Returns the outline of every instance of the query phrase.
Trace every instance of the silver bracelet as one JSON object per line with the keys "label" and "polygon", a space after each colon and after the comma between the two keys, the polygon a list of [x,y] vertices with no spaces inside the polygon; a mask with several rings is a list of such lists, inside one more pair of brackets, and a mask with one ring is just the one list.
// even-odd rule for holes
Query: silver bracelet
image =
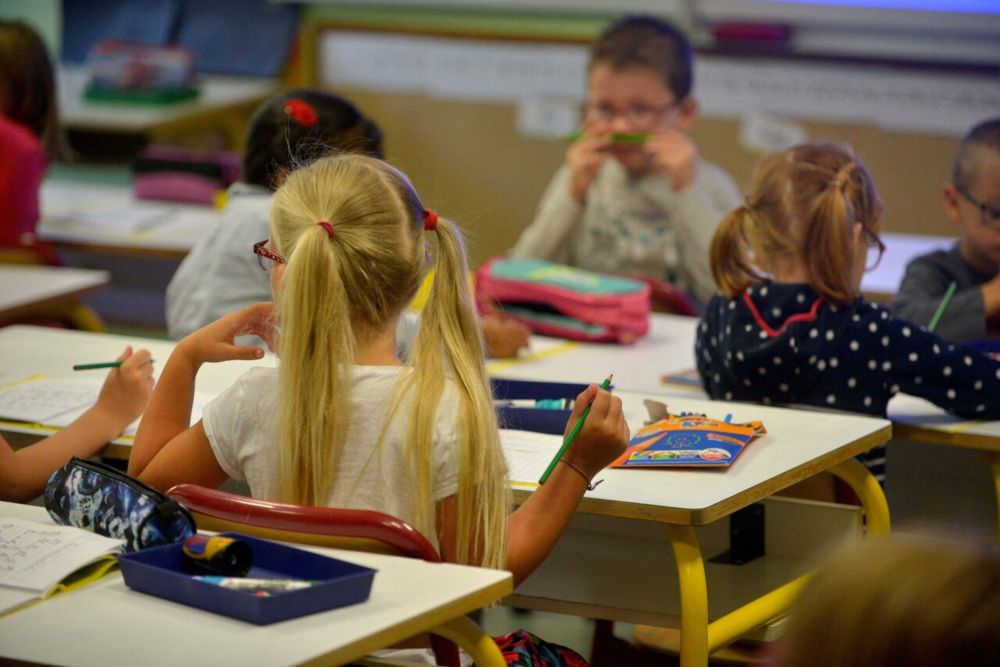
{"label": "silver bracelet", "polygon": [[586,481],[586,487],[588,491],[594,490],[598,485],[604,481],[603,479],[593,482],[591,480],[581,468],[567,459],[564,458],[559,460],[575,471]]}

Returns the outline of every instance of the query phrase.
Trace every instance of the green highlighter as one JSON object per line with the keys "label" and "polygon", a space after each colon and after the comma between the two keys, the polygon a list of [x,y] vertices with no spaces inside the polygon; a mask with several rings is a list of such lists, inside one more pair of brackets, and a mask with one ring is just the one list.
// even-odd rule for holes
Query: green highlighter
{"label": "green highlighter", "polygon": [[[637,133],[618,132],[610,134],[611,142],[617,144],[638,144],[645,143],[649,138],[648,133]],[[566,141],[573,142],[581,139],[584,135],[583,131],[576,131],[566,136]]]}

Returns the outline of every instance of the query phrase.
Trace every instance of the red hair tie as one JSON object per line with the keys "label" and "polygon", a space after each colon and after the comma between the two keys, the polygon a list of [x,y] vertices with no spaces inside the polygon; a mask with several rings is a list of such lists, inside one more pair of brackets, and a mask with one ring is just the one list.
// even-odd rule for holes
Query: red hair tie
{"label": "red hair tie", "polygon": [[328,235],[328,238],[332,238],[334,234],[334,230],[331,224],[327,221],[318,221],[316,224],[320,226],[325,230]]}
{"label": "red hair tie", "polygon": [[424,231],[435,231],[438,223],[438,217],[437,213],[430,209],[425,208],[423,216]]}
{"label": "red hair tie", "polygon": [[301,98],[292,98],[284,101],[283,106],[285,113],[298,124],[303,127],[308,128],[317,124],[319,119],[318,114],[310,104]]}

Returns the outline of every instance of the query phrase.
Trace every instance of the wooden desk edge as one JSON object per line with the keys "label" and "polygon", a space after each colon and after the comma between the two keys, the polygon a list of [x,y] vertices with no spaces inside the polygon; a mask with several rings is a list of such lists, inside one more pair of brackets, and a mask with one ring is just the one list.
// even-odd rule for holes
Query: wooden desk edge
{"label": "wooden desk edge", "polygon": [[8,322],[52,307],[71,304],[78,301],[82,297],[106,289],[111,282],[109,277],[105,282],[76,289],[72,291],[52,296],[30,303],[13,307],[0,313],[0,322]]}

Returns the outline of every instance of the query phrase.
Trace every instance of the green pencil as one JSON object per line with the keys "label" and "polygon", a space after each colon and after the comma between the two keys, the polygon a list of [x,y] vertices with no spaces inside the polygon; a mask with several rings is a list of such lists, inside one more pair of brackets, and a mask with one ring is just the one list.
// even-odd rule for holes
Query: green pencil
{"label": "green pencil", "polygon": [[[629,133],[619,132],[610,134],[612,143],[619,144],[638,144],[646,142],[650,136],[646,133]],[[585,134],[581,131],[575,131],[566,136],[567,141],[572,142],[581,139]]]}
{"label": "green pencil", "polygon": [[[112,361],[108,362],[100,362],[84,364],[78,364],[73,366],[74,371],[88,370],[108,368],[117,368],[121,366],[123,362],[119,361]],[[150,359],[148,363],[153,363],[154,359]]]}
{"label": "green pencil", "polygon": [[[579,433],[583,426],[585,419],[589,415],[592,404],[588,404],[583,411],[579,418],[539,480],[540,485],[545,483],[567,450]],[[600,386],[601,389],[607,390],[611,385],[613,374],[608,376]]]}
{"label": "green pencil", "polygon": [[928,331],[934,332],[948,306],[957,288],[957,281],[951,281],[937,309],[932,318],[928,327]]}

